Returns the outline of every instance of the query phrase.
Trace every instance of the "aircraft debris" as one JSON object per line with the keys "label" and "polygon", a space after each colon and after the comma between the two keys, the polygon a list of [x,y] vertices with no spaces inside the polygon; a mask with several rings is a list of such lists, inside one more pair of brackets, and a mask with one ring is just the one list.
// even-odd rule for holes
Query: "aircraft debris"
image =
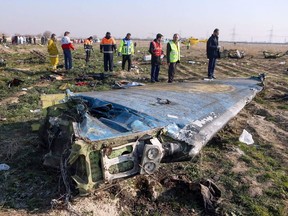
{"label": "aircraft debris", "polygon": [[240,51],[237,49],[231,49],[229,50],[225,49],[220,53],[220,57],[223,58],[233,58],[240,59],[245,57],[245,53],[244,51]]}
{"label": "aircraft debris", "polygon": [[249,132],[244,129],[242,133],[239,138],[239,141],[248,145],[254,144],[254,141],[252,136]]}
{"label": "aircraft debris", "polygon": [[2,163],[4,164],[0,164],[0,171],[6,171],[10,169],[10,166],[6,164]]}
{"label": "aircraft debris", "polygon": [[[40,64],[42,64],[46,63],[46,58],[45,54],[41,52],[36,50],[32,50],[31,52],[30,50],[30,54],[34,55],[33,56],[23,60],[23,63]],[[19,60],[20,62],[22,61],[20,60]]]}
{"label": "aircraft debris", "polygon": [[12,80],[7,82],[7,83],[8,88],[15,87],[13,86],[18,86],[22,83],[24,82],[24,81],[17,78],[15,78]]}
{"label": "aircraft debris", "polygon": [[[104,182],[108,183],[114,180],[139,174],[146,174],[150,175],[156,172],[161,163],[184,161],[190,160],[200,152],[207,142],[252,99],[263,88],[258,84],[262,81],[258,78],[238,78],[223,80],[215,80],[211,82],[199,81],[157,85],[100,92],[91,92],[74,94],[67,90],[67,95],[64,102],[47,108],[47,115],[40,131],[40,135],[44,142],[43,147],[47,148],[48,152],[44,157],[44,165],[60,168],[64,181],[71,178],[81,194],[85,194],[100,186]],[[157,101],[164,101],[161,105]]]}
{"label": "aircraft debris", "polygon": [[5,67],[6,65],[6,60],[4,59],[0,59],[0,67]]}
{"label": "aircraft debris", "polygon": [[168,189],[172,187],[177,188],[182,191],[186,191],[186,194],[192,196],[189,198],[193,200],[190,201],[194,201],[202,205],[205,211],[208,215],[216,215],[216,212],[220,202],[221,202],[221,197],[222,193],[218,186],[211,180],[209,179],[192,182],[186,179],[185,176],[181,178],[178,177],[180,176],[173,176],[165,178],[160,182]]}
{"label": "aircraft debris", "polygon": [[282,52],[276,53],[275,53],[267,51],[263,51],[264,58],[269,59],[274,59],[279,58],[285,55],[287,54],[285,53],[280,53]]}
{"label": "aircraft debris", "polygon": [[120,81],[115,81],[115,84],[111,87],[114,89],[124,89],[137,86],[143,86],[146,84],[136,82],[132,82],[124,80]]}
{"label": "aircraft debris", "polygon": [[33,110],[30,110],[31,113],[40,113],[41,111],[41,109],[37,109]]}
{"label": "aircraft debris", "polygon": [[151,55],[145,55],[143,58],[144,61],[151,61]]}
{"label": "aircraft debris", "polygon": [[105,73],[90,73],[83,75],[79,75],[76,79],[75,77],[75,81],[84,81],[99,80],[103,80],[111,76],[111,74]]}

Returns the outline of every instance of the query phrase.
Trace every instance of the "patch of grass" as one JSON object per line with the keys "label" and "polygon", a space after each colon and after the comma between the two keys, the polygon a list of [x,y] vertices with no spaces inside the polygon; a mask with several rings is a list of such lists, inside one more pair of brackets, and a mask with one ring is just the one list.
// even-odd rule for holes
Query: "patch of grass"
{"label": "patch of grass", "polygon": [[199,166],[196,164],[188,164],[184,169],[185,173],[190,177],[192,178],[190,179],[199,179],[201,177],[200,172]]}
{"label": "patch of grass", "polygon": [[288,110],[288,104],[285,104],[277,106],[278,109],[284,110]]}

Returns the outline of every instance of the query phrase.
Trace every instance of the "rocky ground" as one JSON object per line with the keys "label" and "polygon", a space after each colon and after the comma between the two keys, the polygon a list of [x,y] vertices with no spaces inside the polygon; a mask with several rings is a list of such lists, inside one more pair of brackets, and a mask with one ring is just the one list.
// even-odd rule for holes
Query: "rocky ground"
{"label": "rocky ground", "polygon": [[[6,66],[0,67],[0,163],[7,163],[11,168],[7,171],[0,171],[0,215],[206,215],[203,205],[191,188],[194,184],[204,179],[210,179],[221,189],[222,195],[218,203],[215,215],[288,215],[288,71],[288,55],[274,59],[265,59],[261,53],[265,50],[276,52],[286,52],[288,46],[273,44],[241,44],[224,43],[220,45],[226,49],[238,49],[247,53],[243,59],[220,59],[217,64],[215,73],[218,79],[230,77],[245,77],[256,76],[260,73],[266,73],[265,89],[212,139],[197,158],[190,162],[167,164],[163,164],[158,173],[152,176],[138,176],[116,182],[105,189],[94,193],[87,197],[75,196],[68,207],[63,201],[63,188],[58,171],[43,166],[41,162],[44,152],[39,146],[40,140],[36,132],[31,132],[31,125],[43,120],[43,113],[37,111],[40,107],[40,94],[62,93],[59,87],[66,83],[73,92],[109,90],[116,81],[124,80],[141,82],[149,85],[149,65],[141,60],[147,54],[148,42],[139,41],[133,63],[136,67],[130,73],[120,70],[119,57],[115,58],[115,73],[103,81],[89,81],[88,85],[76,85],[75,78],[92,72],[102,72],[102,59],[96,43],[90,65],[85,65],[82,45],[77,45],[77,50],[73,53],[75,65],[73,70],[61,78],[47,70],[49,58],[43,60],[34,50],[47,55],[46,48],[39,45],[15,46],[8,48],[0,46],[0,59],[5,59]],[[176,82],[202,79],[206,76],[207,64],[205,53],[205,45],[201,43],[187,50],[183,45],[181,63],[176,74]],[[244,128],[253,135],[255,144],[249,146],[237,141]],[[160,74],[160,82],[167,82],[167,65],[163,64]],[[18,86],[7,87],[7,83],[15,78],[24,81]]]}

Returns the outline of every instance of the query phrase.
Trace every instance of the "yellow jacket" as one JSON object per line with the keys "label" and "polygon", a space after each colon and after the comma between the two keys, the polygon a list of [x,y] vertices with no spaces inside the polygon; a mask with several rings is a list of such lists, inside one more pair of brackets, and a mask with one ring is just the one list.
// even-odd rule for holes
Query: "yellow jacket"
{"label": "yellow jacket", "polygon": [[47,45],[49,55],[58,55],[59,53],[58,49],[54,40],[50,39],[48,42],[48,47]]}

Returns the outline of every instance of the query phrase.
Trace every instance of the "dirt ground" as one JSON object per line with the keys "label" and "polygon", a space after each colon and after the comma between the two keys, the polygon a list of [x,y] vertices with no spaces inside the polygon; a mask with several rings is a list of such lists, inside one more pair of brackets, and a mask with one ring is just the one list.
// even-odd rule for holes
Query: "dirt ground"
{"label": "dirt ground", "polygon": [[[67,82],[73,92],[110,90],[115,81],[123,80],[136,81],[151,85],[149,81],[150,65],[142,60],[148,49],[148,41],[138,41],[133,63],[136,67],[130,72],[122,71],[119,62],[121,57],[115,57],[115,71],[112,76],[103,81],[93,81],[93,85],[76,86],[75,78],[93,72],[103,72],[102,57],[96,43],[90,64],[85,66],[83,45],[76,45],[77,49],[73,54],[74,60],[74,69],[59,80],[49,78],[49,75],[55,75],[48,71],[48,57],[46,63],[39,63],[36,56],[31,51],[36,50],[47,55],[45,47],[30,45],[12,46],[8,49],[0,45],[0,59],[6,59],[7,67],[0,67],[0,163],[7,163],[11,168],[7,171],[0,171],[0,215],[138,215],[207,215],[201,203],[187,185],[205,179],[210,179],[221,189],[222,195],[214,215],[288,215],[288,70],[288,55],[274,59],[265,59],[262,54],[264,50],[279,53],[288,51],[288,45],[272,44],[221,43],[222,48],[244,50],[246,54],[243,59],[219,58],[215,71],[217,79],[232,77],[251,77],[266,73],[265,89],[216,135],[193,161],[173,164],[163,164],[158,173],[151,176],[139,176],[115,182],[104,190],[95,192],[86,197],[80,197],[75,194],[68,207],[63,201],[64,193],[59,171],[42,166],[42,158],[45,152],[40,146],[40,140],[36,132],[31,131],[31,125],[40,122],[43,118],[43,112],[32,112],[40,108],[40,94],[64,93],[58,88]],[[182,45],[181,62],[175,76],[175,82],[182,82],[186,80],[200,80],[207,76],[207,61],[205,51],[205,44],[199,43],[188,50]],[[244,128],[252,135],[255,143],[249,146],[237,141]],[[164,61],[160,73],[160,82],[167,82],[167,65]],[[6,83],[15,78],[25,81],[18,86],[8,88]],[[61,65],[64,57],[60,56]]]}

